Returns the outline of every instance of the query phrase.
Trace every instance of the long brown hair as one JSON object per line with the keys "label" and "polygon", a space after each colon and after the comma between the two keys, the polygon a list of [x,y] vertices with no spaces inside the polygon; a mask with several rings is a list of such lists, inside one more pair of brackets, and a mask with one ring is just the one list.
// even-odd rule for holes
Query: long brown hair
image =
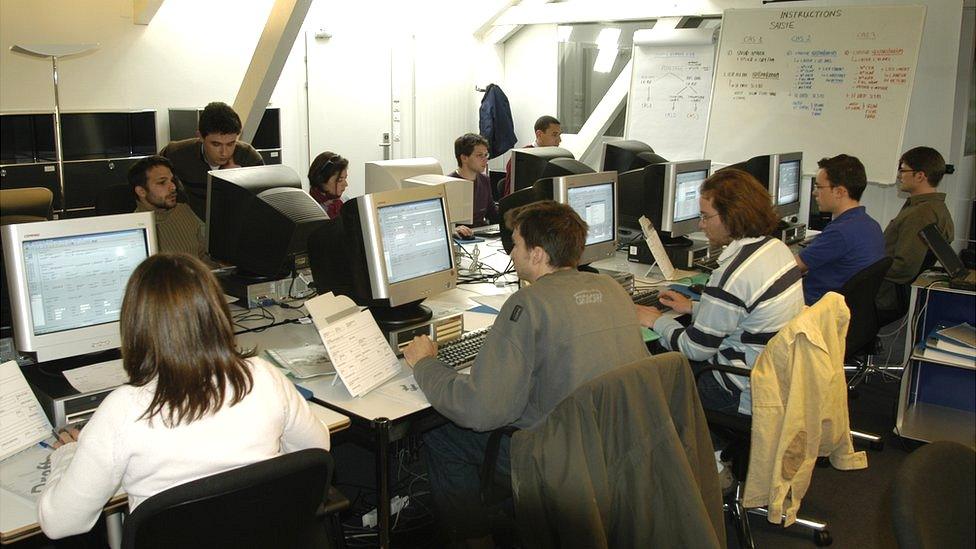
{"label": "long brown hair", "polygon": [[143,386],[155,379],[156,387],[152,400],[141,417],[151,421],[158,414],[166,426],[171,427],[192,422],[218,410],[223,406],[227,390],[232,391],[231,406],[239,402],[250,392],[253,380],[246,363],[246,356],[237,351],[228,307],[215,278],[200,260],[185,254],[162,253],[149,257],[136,268],[127,284],[120,317],[123,364],[133,386]]}
{"label": "long brown hair", "polygon": [[723,169],[709,176],[701,186],[701,195],[710,200],[732,239],[763,236],[770,234],[780,220],[772,206],[771,198],[765,187],[749,173],[736,169]]}

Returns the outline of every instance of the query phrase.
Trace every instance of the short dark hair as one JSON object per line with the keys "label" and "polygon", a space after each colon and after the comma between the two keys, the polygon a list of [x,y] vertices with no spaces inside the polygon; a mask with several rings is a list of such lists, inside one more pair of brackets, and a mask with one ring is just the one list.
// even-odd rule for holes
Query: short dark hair
{"label": "short dark hair", "polygon": [[240,134],[242,130],[242,123],[238,114],[228,104],[221,102],[210,102],[203,110],[200,114],[198,122],[198,130],[202,138],[212,133],[221,134]]}
{"label": "short dark hair", "polygon": [[562,125],[555,117],[548,115],[544,115],[537,119],[534,126],[534,131],[541,131],[545,132],[551,125]]}
{"label": "short dark hair", "polygon": [[349,160],[342,157],[338,154],[330,151],[325,151],[316,156],[309,168],[308,175],[310,186],[314,188],[318,188],[324,185],[333,175],[338,174],[347,169],[349,164]]}
{"label": "short dark hair", "polygon": [[899,162],[912,169],[924,173],[929,183],[932,187],[937,187],[946,172],[946,164],[944,158],[935,148],[921,146],[910,149],[901,155]]}
{"label": "short dark hair", "polygon": [[459,167],[461,164],[461,156],[469,156],[473,154],[474,148],[478,145],[489,147],[488,141],[481,135],[473,133],[466,133],[456,139],[454,144],[455,156]]}
{"label": "short dark hair", "polygon": [[159,166],[164,166],[168,168],[175,174],[175,170],[171,161],[166,157],[159,155],[151,155],[141,159],[131,166],[127,174],[127,179],[134,196],[136,187],[141,187],[145,188],[147,181],[147,174],[150,169]]}
{"label": "short dark hair", "polygon": [[554,267],[577,267],[584,248],[588,229],[586,222],[568,205],[546,200],[522,206],[506,212],[505,223],[513,232],[517,230],[529,248],[540,247],[548,254],[550,265]]}
{"label": "short dark hair", "polygon": [[830,158],[823,158],[817,162],[818,167],[824,170],[831,185],[844,187],[847,191],[850,198],[854,200],[859,201],[867,185],[866,172],[863,164],[857,157],[841,154]]}
{"label": "short dark hair", "polygon": [[220,286],[207,266],[198,259],[185,254],[161,253],[147,258],[133,272],[126,286],[120,314],[122,361],[131,386],[140,387],[155,382],[152,399],[140,418],[149,421],[158,415],[165,426],[188,424],[220,410],[226,404],[232,406],[242,400],[251,390],[253,379],[246,363],[247,355],[237,350],[229,309]]}
{"label": "short dark hair", "polygon": [[736,169],[722,169],[706,179],[701,188],[701,195],[712,202],[730,236],[734,239],[769,235],[778,223],[779,219],[771,203],[771,199],[766,188],[752,175],[744,171]]}

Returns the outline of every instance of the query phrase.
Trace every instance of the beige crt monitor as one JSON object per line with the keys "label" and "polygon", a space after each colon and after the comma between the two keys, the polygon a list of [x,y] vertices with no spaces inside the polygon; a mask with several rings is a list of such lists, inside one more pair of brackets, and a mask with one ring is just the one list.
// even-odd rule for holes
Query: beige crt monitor
{"label": "beige crt monitor", "polygon": [[425,157],[365,162],[365,193],[369,194],[402,188],[402,183],[405,179],[426,174],[434,174],[439,175],[445,173],[437,160],[431,157]]}
{"label": "beige crt monitor", "polygon": [[473,185],[471,181],[464,179],[441,175],[428,174],[415,176],[404,180],[401,188],[428,187],[443,184],[446,190],[450,223],[473,223]]}

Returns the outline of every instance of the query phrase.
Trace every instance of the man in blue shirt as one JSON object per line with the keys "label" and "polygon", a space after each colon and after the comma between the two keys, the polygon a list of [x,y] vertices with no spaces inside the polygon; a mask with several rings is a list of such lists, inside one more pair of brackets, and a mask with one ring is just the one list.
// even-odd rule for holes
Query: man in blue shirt
{"label": "man in blue shirt", "polygon": [[796,256],[796,262],[804,275],[803,286],[806,305],[811,305],[827,292],[841,288],[853,275],[884,257],[884,238],[879,224],[869,216],[859,202],[867,183],[864,165],[855,157],[842,154],[836,157],[820,159],[813,193],[821,212],[830,212],[834,218],[814,241]]}

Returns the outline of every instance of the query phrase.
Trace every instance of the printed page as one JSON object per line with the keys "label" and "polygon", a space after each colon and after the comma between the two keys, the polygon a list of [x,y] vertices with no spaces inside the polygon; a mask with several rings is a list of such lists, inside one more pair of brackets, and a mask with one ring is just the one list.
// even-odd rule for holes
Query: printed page
{"label": "printed page", "polygon": [[0,460],[25,449],[51,435],[52,427],[49,420],[28,384],[16,362],[10,361],[0,365]]}
{"label": "printed page", "polygon": [[82,393],[89,393],[119,386],[128,382],[129,378],[123,367],[122,359],[117,359],[87,366],[66,370],[63,373],[68,382],[77,390]]}
{"label": "printed page", "polygon": [[320,335],[338,375],[352,396],[357,397],[367,393],[399,373],[401,366],[393,351],[369,311],[360,311],[335,319],[321,327],[316,323]]}

